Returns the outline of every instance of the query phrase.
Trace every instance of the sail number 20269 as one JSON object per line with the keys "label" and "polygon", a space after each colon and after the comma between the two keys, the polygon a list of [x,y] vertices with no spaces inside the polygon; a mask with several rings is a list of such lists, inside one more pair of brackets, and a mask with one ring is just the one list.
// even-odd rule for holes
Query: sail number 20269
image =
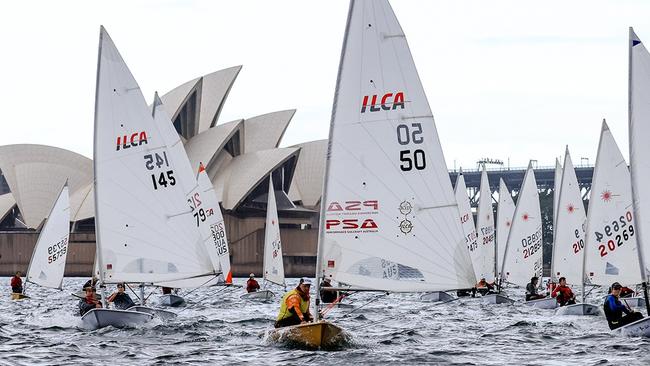
{"label": "sail number 20269", "polygon": [[598,230],[594,232],[597,241],[602,243],[605,236],[612,239],[607,239],[607,242],[598,246],[600,257],[604,257],[610,252],[615,251],[616,249],[624,244],[634,236],[635,232],[633,224],[633,216],[631,211],[627,211],[625,214],[614,220],[609,225],[605,225],[603,229],[605,235],[601,234]]}
{"label": "sail number 20269", "polygon": [[[176,183],[173,170],[163,170],[165,171],[156,172],[151,174],[151,178],[154,190],[158,190],[158,188],[163,187],[174,186]],[[165,151],[163,151],[162,155],[156,152],[152,154],[144,155],[145,166],[147,170],[154,170],[155,168],[160,169],[165,167],[169,167],[167,156]]]}
{"label": "sail number 20269", "polygon": [[[421,123],[413,123],[409,126],[406,124],[399,124],[396,129],[397,135],[397,140],[400,145],[419,144],[423,143],[424,139],[422,135],[422,127]],[[424,150],[420,149],[415,149],[413,150],[409,149],[407,150],[401,150],[399,158],[401,163],[400,168],[403,171],[409,171],[413,169],[422,170],[426,168],[426,159]]]}

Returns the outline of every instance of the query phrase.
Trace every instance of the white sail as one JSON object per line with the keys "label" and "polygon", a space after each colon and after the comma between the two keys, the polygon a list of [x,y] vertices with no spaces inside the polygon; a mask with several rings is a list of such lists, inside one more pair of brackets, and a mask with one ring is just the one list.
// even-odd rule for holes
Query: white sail
{"label": "white sail", "polygon": [[70,227],[70,215],[69,192],[67,181],[58,196],[42,229],[33,252],[26,276],[26,282],[34,283],[45,287],[61,289],[67,257]]}
{"label": "white sail", "polygon": [[515,205],[510,192],[504,181],[500,177],[499,194],[499,201],[497,209],[497,226],[496,224],[497,232],[497,269],[501,271],[507,245],[507,241],[515,209]]}
{"label": "white sail", "polygon": [[475,264],[479,262],[478,240],[477,242],[478,237],[469,199],[465,182],[462,170],[458,175],[454,192],[459,211],[460,221],[464,236],[466,245],[470,254],[471,261],[475,271],[475,276],[477,276]]}
{"label": "white sail", "polygon": [[556,158],[556,162],[554,174],[554,183],[553,206],[553,230],[555,231],[557,221],[557,217],[559,204],[559,199],[562,179],[563,169],[560,163],[558,158]]}
{"label": "white sail", "polygon": [[630,164],[634,209],[636,219],[638,235],[642,275],[644,282],[648,280],[650,261],[650,191],[650,163],[648,159],[650,155],[650,74],[650,55],[644,45],[630,27],[629,55],[630,59],[629,76],[629,118]]}
{"label": "white sail", "polygon": [[640,272],[637,245],[636,224],[633,211],[630,173],[626,163],[605,121],[603,122],[597,157],[592,182],[588,213],[588,220],[585,245],[585,272],[590,284],[608,286],[617,281],[623,284],[630,285],[642,282]]}
{"label": "white sail", "polygon": [[556,282],[561,277],[566,277],[568,284],[581,285],[584,278],[583,261],[585,238],[586,215],[578,181],[567,146],[560,187],[558,193],[558,204],[557,217],[555,225],[551,271],[551,279]]}
{"label": "white sail", "polygon": [[341,59],[332,116],[322,209],[318,258],[319,278],[323,275],[354,286],[389,291],[432,291],[471,287],[476,283],[460,223],[458,209],[452,189],[433,117],[416,70],[405,36],[387,0],[360,0],[351,2]]}
{"label": "white sail", "polygon": [[100,32],[100,39],[95,114],[94,166],[95,178],[95,215],[100,275],[102,282],[148,282],[179,279],[203,275],[213,272],[211,264],[203,250],[201,240],[186,200],[189,188],[193,183],[185,181],[182,165],[165,141],[165,137],[154,121],[139,87],[103,26]]}
{"label": "white sail", "polygon": [[269,180],[269,187],[267,209],[265,233],[264,252],[264,279],[268,281],[282,286],[286,286],[285,282],[283,258],[277,209],[277,204],[275,196],[272,177],[270,175]]}
{"label": "white sail", "polygon": [[[210,256],[216,271],[222,274],[221,279],[227,284],[232,284],[232,274],[230,262],[230,255],[224,220],[215,190],[202,164],[200,166],[197,178],[199,189],[202,199],[203,208],[206,213],[207,219],[201,223],[200,229],[205,248],[211,253]],[[199,218],[202,217],[200,208],[197,213]]]}
{"label": "white sail", "polygon": [[529,165],[525,174],[519,194],[511,228],[508,239],[502,271],[507,282],[520,286],[525,286],[533,276],[541,277],[543,269],[542,256],[542,220],[538,192],[532,164]]}
{"label": "white sail", "polygon": [[[202,256],[207,256],[212,264],[214,273],[221,273],[223,282],[232,283],[232,275],[230,271],[229,253],[223,218],[214,188],[201,163],[199,167],[198,173],[195,177],[190,162],[178,133],[174,127],[171,120],[165,110],[161,100],[156,92],[154,99],[154,121],[160,130],[164,140],[170,151],[170,155],[175,157],[174,161],[177,162],[178,172],[182,182],[187,182],[187,186],[183,189],[187,192],[187,203],[204,245],[199,251]],[[175,288],[183,288],[187,281],[176,283]],[[202,278],[190,280],[190,283],[196,283],[203,280]]]}
{"label": "white sail", "polygon": [[478,265],[474,262],[474,268],[477,279],[485,278],[489,282],[493,282],[495,278],[495,241],[494,218],[492,203],[492,198],[488,176],[484,165],[481,176],[479,204],[477,214],[478,252],[480,253]]}

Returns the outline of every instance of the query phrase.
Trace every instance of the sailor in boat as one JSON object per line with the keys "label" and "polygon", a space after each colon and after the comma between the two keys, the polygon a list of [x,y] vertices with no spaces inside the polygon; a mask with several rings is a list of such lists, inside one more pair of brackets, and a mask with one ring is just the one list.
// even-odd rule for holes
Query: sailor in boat
{"label": "sailor in boat", "polygon": [[124,283],[117,283],[117,291],[110,295],[107,299],[108,302],[112,302],[115,308],[123,310],[127,309],[135,305],[135,304],[128,294],[124,292],[125,288]]}
{"label": "sailor in boat", "polygon": [[551,296],[555,298],[560,306],[571,305],[576,304],[575,296],[570,287],[566,286],[566,277],[560,277],[559,282],[551,294]]}
{"label": "sailor in boat", "polygon": [[97,278],[93,277],[87,281],[86,282],[83,286],[82,290],[84,290],[85,291],[87,287],[89,287],[96,288]]}
{"label": "sailor in boat", "polygon": [[545,295],[541,294],[538,294],[538,287],[539,279],[537,276],[533,276],[535,277],[532,277],[530,283],[528,283],[526,287],[526,291],[525,300],[528,301],[534,300],[541,299],[545,298]]}
{"label": "sailor in boat", "polygon": [[80,316],[82,316],[86,313],[92,309],[97,308],[101,308],[102,306],[101,302],[96,299],[95,293],[95,289],[89,286],[84,289],[86,293],[85,298],[79,300],[79,304],[78,305],[80,313]]}
{"label": "sailor in boat", "polygon": [[275,328],[279,328],[289,326],[305,323],[313,320],[313,318],[309,311],[310,299],[309,293],[311,284],[311,279],[307,278],[302,278],[296,288],[284,294],[281,301],[279,313],[275,324]]}
{"label": "sailor in boat", "polygon": [[22,284],[21,273],[20,271],[17,271],[15,275],[12,277],[11,282],[12,293],[17,293],[19,294],[23,292],[23,288]]}
{"label": "sailor in boat", "polygon": [[492,293],[494,293],[494,283],[488,283],[485,278],[481,278],[481,280],[477,283],[474,290],[482,295],[486,295]]}
{"label": "sailor in boat", "polygon": [[[607,319],[610,329],[613,330],[641,319],[644,318],[642,314],[634,311],[622,304],[619,298],[622,287],[620,283],[616,282],[611,286],[611,292],[607,297],[603,306],[605,315]],[[624,312],[627,315],[623,315]]]}
{"label": "sailor in boat", "polygon": [[164,287],[163,285],[162,290],[162,294],[165,295],[171,295],[172,293],[172,288],[168,287]]}
{"label": "sailor in boat", "polygon": [[338,292],[336,291],[330,290],[326,288],[332,288],[331,280],[328,278],[324,278],[321,284],[320,289],[321,287],[320,293],[321,301],[324,303],[331,303],[335,302],[338,296]]}
{"label": "sailor in boat", "polygon": [[246,289],[248,293],[255,292],[257,292],[260,288],[260,287],[259,283],[255,280],[255,276],[254,273],[250,273],[249,278],[246,284]]}

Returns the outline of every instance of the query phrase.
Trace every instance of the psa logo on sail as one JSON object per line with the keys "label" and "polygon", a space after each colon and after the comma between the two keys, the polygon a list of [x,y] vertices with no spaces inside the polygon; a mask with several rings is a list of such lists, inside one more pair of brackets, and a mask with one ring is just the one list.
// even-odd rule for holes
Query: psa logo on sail
{"label": "psa logo on sail", "polygon": [[379,213],[379,205],[378,200],[366,200],[364,201],[356,200],[341,202],[334,201],[329,204],[326,212],[327,218],[325,222],[326,231],[329,233],[353,233],[378,232],[378,225],[373,217]]}

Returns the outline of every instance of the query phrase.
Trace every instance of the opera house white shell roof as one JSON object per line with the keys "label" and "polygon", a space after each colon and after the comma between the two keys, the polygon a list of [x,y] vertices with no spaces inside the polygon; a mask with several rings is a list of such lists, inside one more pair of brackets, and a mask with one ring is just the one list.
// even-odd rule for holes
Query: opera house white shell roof
{"label": "opera house white shell roof", "polygon": [[[257,187],[268,184],[268,175],[273,174],[283,182],[282,190],[288,193],[290,200],[311,208],[319,204],[326,147],[325,140],[283,148],[278,147],[296,110],[285,110],[219,124],[218,117],[241,66],[236,66],[193,79],[164,94],[161,98],[177,130],[183,139],[188,156],[193,165],[204,164],[225,210],[237,210]],[[92,218],[94,214],[92,159],[68,150],[49,146],[21,144],[0,146],[0,168],[11,192],[0,196],[0,214],[2,220],[16,204],[27,228],[38,228],[46,217],[62,185],[68,180],[71,194],[71,220],[78,221]]]}

